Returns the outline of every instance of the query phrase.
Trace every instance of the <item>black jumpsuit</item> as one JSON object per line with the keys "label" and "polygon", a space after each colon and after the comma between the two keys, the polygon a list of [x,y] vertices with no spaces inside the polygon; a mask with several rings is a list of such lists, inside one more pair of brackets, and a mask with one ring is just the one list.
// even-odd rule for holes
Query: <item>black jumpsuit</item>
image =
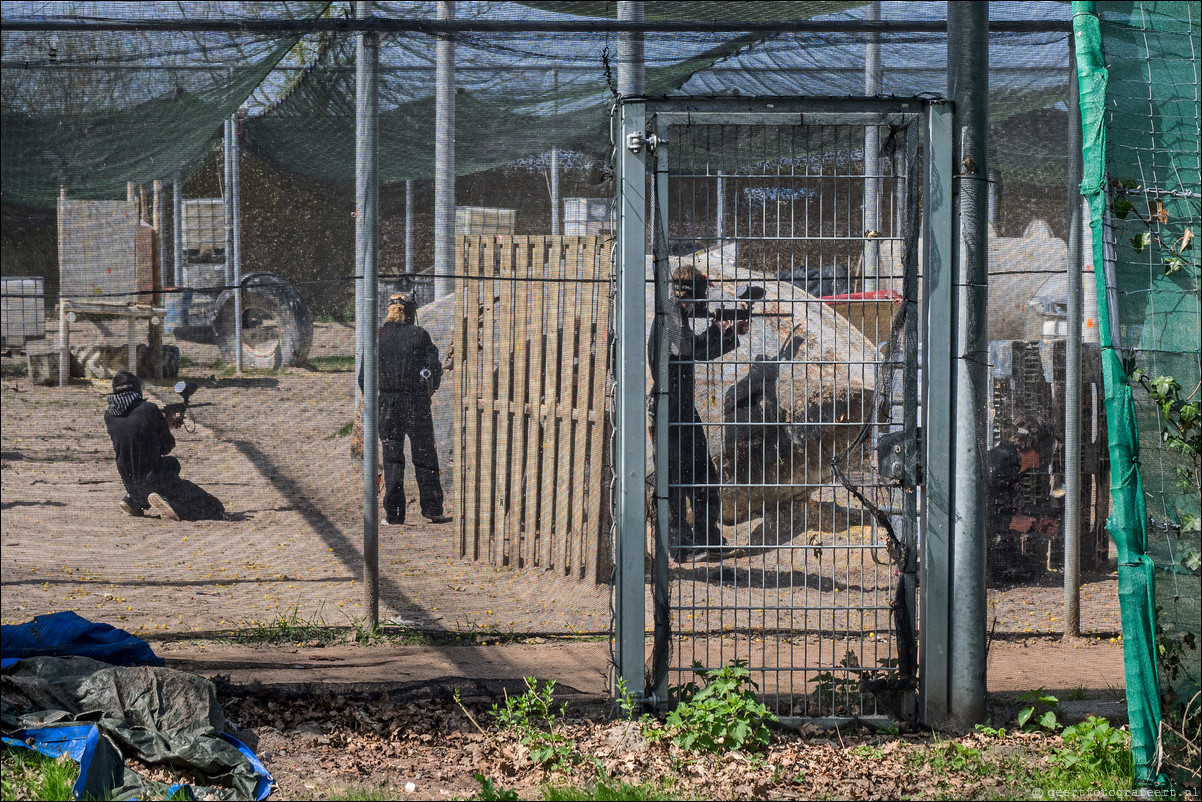
{"label": "black jumpsuit", "polygon": [[[419,326],[388,321],[381,328],[379,334],[379,436],[382,444],[385,487],[384,508],[389,522],[398,523],[404,521],[406,502],[403,487],[404,467],[404,439],[408,436],[417,480],[422,514],[426,517],[441,516],[444,511],[444,500],[432,421],[430,395],[440,385],[442,370],[438,352],[427,331]],[[420,375],[427,369],[429,378]]]}
{"label": "black jumpsuit", "polygon": [[[720,481],[720,475],[709,456],[704,424],[696,408],[695,397],[695,362],[714,360],[737,347],[738,337],[734,328],[725,329],[717,323],[711,323],[704,332],[696,335],[688,324],[689,317],[682,316],[680,338],[682,354],[678,357],[669,355],[667,396],[668,412],[668,503],[670,540],[684,546],[720,545],[720,498],[716,486]],[[686,495],[692,500],[693,526],[691,533],[684,532]],[[655,337],[648,346],[651,365],[655,364]],[[654,403],[651,408],[653,433],[656,419]]]}
{"label": "black jumpsuit", "polygon": [[114,397],[105,413],[105,424],[113,444],[116,464],[127,494],[135,504],[144,509],[148,506],[147,496],[163,487],[167,479],[179,475],[180,467],[178,460],[167,456],[175,446],[175,439],[162,412],[155,404],[132,394],[121,394]]}
{"label": "black jumpsuit", "polygon": [[176,442],[164,415],[159,408],[136,393],[121,393],[113,395],[104,419],[113,444],[117,468],[131,503],[139,509],[147,510],[149,493],[157,493],[168,501],[182,520],[220,520],[224,518],[225,504],[194,483],[181,478],[181,464],[175,457],[169,456]]}

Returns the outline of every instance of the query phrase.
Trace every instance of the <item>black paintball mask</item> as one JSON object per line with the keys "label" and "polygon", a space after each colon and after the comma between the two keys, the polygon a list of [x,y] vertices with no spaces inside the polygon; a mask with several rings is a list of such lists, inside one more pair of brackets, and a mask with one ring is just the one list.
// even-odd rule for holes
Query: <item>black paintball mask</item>
{"label": "black paintball mask", "polygon": [[704,274],[689,266],[685,266],[674,271],[672,278],[672,291],[675,298],[680,302],[683,317],[703,318],[708,316],[708,296],[709,284],[708,279]]}
{"label": "black paintball mask", "polygon": [[142,382],[140,378],[130,371],[119,371],[114,376],[112,382],[112,391],[114,395],[130,392],[141,394],[142,388]]}

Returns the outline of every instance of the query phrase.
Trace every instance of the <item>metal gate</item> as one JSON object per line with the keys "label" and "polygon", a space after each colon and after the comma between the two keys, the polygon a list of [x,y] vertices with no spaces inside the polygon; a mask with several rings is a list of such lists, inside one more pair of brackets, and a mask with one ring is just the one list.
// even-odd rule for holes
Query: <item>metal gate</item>
{"label": "metal gate", "polygon": [[916,101],[818,101],[649,103],[646,145],[654,149],[655,176],[651,190],[654,279],[650,355],[655,498],[653,689],[661,700],[695,678],[694,671],[742,662],[777,716],[836,720],[910,717],[914,711],[917,666],[914,607],[918,528],[918,245],[923,105]]}

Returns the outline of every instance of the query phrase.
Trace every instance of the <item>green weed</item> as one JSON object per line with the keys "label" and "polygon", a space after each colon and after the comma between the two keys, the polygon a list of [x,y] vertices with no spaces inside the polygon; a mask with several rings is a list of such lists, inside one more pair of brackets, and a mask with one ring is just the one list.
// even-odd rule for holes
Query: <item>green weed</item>
{"label": "green weed", "polygon": [[1055,733],[1064,727],[1059,721],[1060,709],[1058,698],[1046,693],[1043,687],[1023,693],[1018,699],[1019,705],[1024,705],[1018,714],[1016,720],[1018,724],[1024,731],[1033,732],[1043,731],[1050,733]]}
{"label": "green weed", "polygon": [[704,681],[704,688],[691,681],[672,690],[680,702],[667,718],[667,729],[673,736],[673,743],[685,749],[695,749],[715,753],[744,749],[754,752],[762,751],[771,740],[767,725],[778,721],[757,698],[755,692],[758,687],[751,679],[745,661],[736,660],[721,669],[702,669],[699,663],[694,663],[694,673]]}
{"label": "green weed", "polygon": [[1065,769],[1089,775],[1104,777],[1117,775],[1128,776],[1133,770],[1132,756],[1130,748],[1130,735],[1125,729],[1115,728],[1104,718],[1089,716],[1086,721],[1066,728],[1062,734],[1065,745],[1053,755],[1053,762]]}
{"label": "green weed", "polygon": [[504,706],[493,705],[490,712],[501,726],[517,733],[521,744],[528,747],[531,760],[537,764],[551,770],[564,770],[577,762],[574,742],[556,729],[558,720],[566,715],[567,703],[562,703],[556,710],[553,697],[555,681],[548,681],[540,686],[537,678],[529,677],[524,679],[528,689],[525,693],[512,697],[506,694]]}

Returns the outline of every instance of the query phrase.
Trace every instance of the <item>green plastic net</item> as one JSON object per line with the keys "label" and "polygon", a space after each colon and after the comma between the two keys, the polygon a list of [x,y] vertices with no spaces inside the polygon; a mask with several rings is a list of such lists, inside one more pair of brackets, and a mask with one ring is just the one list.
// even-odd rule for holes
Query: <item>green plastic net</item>
{"label": "green plastic net", "polygon": [[[1185,754],[1168,730],[1193,716],[1196,730],[1199,655],[1195,647],[1200,617],[1197,424],[1186,405],[1199,399],[1199,245],[1191,241],[1199,230],[1199,17],[1196,7],[1182,3],[1074,3],[1084,136],[1085,176],[1082,189],[1089,203],[1097,273],[1112,465],[1114,511],[1108,525],[1118,547],[1126,669],[1137,780],[1154,783]],[[1153,393],[1169,401],[1167,416],[1163,415]]]}

